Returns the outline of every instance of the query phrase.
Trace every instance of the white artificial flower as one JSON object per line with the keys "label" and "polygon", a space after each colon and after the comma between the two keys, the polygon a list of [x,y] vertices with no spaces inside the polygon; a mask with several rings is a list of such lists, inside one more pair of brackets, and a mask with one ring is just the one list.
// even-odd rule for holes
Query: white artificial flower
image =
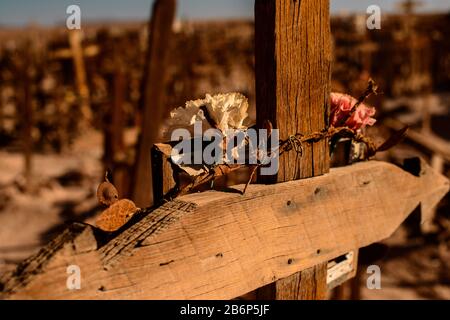
{"label": "white artificial flower", "polygon": [[[225,142],[233,138],[236,130],[244,131],[248,129],[244,122],[248,116],[248,101],[246,97],[239,93],[227,93],[229,94],[206,95],[205,99],[194,100],[186,102],[185,107],[180,107],[173,110],[170,114],[170,118],[166,124],[164,135],[167,141],[169,141],[172,133],[176,129],[184,128],[189,130],[193,138],[193,133],[198,135],[193,129],[195,123],[201,121],[203,130],[202,134],[208,129],[214,127],[220,130]],[[191,176],[197,176],[207,172],[205,166],[178,164],[182,156],[176,155],[172,155],[172,159],[180,168]],[[239,146],[234,147],[231,151],[231,160],[223,149],[221,151],[223,155],[223,163],[230,163],[234,160],[238,160],[239,156],[239,151],[245,149],[246,141],[242,141]],[[221,145],[222,149],[226,145]]]}
{"label": "white artificial flower", "polygon": [[202,121],[204,124],[204,130],[212,126],[207,122],[203,110],[200,108],[205,106],[209,116],[215,123],[225,137],[228,129],[236,129],[245,130],[248,128],[244,125],[244,121],[248,116],[248,101],[246,97],[239,93],[227,93],[214,95],[206,94],[205,99],[194,100],[186,102],[185,107],[180,107],[175,109],[170,113],[170,117],[165,132],[165,136],[170,136],[171,131],[178,128],[190,128],[197,121]]}
{"label": "white artificial flower", "polygon": [[218,94],[214,96],[207,94],[206,97],[203,101],[203,105],[205,105],[211,118],[216,122],[219,128],[225,135],[228,129],[239,129],[244,130],[248,128],[243,125],[244,120],[248,117],[248,101],[246,97],[239,93],[231,93],[227,94]]}

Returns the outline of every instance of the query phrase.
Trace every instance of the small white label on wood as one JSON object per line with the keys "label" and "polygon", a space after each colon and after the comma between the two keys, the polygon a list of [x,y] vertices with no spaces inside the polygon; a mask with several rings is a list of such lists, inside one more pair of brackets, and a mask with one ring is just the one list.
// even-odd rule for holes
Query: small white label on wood
{"label": "small white label on wood", "polygon": [[354,262],[353,264],[354,258],[354,252],[352,251],[345,255],[345,260],[341,262],[337,263],[333,261],[328,264],[327,277],[327,285],[328,285],[334,281],[347,274],[351,273],[353,270]]}

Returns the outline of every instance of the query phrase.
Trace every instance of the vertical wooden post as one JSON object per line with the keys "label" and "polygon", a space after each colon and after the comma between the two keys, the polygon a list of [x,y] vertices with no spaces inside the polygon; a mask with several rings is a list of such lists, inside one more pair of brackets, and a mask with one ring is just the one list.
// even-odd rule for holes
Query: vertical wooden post
{"label": "vertical wooden post", "polygon": [[118,59],[116,54],[115,62],[116,67],[111,76],[110,86],[112,94],[111,105],[107,112],[104,134],[104,161],[106,169],[112,170],[114,184],[118,190],[120,197],[128,197],[127,186],[127,174],[124,162],[125,154],[124,133],[125,121],[123,105],[125,100],[126,82],[126,74],[123,67]]}
{"label": "vertical wooden post", "polygon": [[[255,34],[257,123],[261,128],[265,120],[270,120],[275,128],[279,129],[280,139],[284,140],[297,133],[308,134],[326,129],[328,125],[331,59],[331,41],[329,15],[329,0],[255,0]],[[303,155],[299,157],[292,151],[280,157],[278,175],[258,178],[260,182],[273,183],[311,177],[329,172],[329,154],[328,141],[321,141],[303,146]],[[257,298],[282,299],[324,299],[326,292],[326,272],[327,262],[314,267],[260,289],[257,293]]]}
{"label": "vertical wooden post", "polygon": [[126,84],[127,74],[122,66],[119,66],[114,75],[114,96],[112,120],[114,143],[113,141],[114,159],[114,169],[113,178],[119,191],[124,197],[128,197],[127,178],[127,172],[125,162],[126,153],[124,137],[125,123],[124,100],[125,102]]}
{"label": "vertical wooden post", "polygon": [[72,52],[72,56],[74,65],[74,69],[76,78],[76,83],[78,92],[81,102],[80,108],[83,116],[85,120],[90,121],[92,117],[89,102],[89,89],[87,83],[85,66],[84,61],[83,51],[81,43],[81,30],[71,30],[69,33],[69,41]]}
{"label": "vertical wooden post", "polygon": [[150,205],[152,201],[151,149],[159,134],[159,129],[165,113],[163,103],[165,87],[165,83],[167,55],[176,8],[176,0],[156,0],[153,6],[153,14],[149,26],[149,34],[146,63],[146,67],[144,71],[140,102],[140,107],[143,113],[141,128],[134,171],[133,199],[138,207],[145,207]]}
{"label": "vertical wooden post", "polygon": [[33,147],[32,136],[33,112],[32,106],[30,68],[32,57],[31,46],[28,40],[23,49],[24,51],[24,55],[20,70],[21,76],[19,87],[20,89],[19,102],[21,125],[22,146],[24,157],[24,175],[27,186],[27,192],[29,189],[31,184],[32,168],[32,151]]}
{"label": "vertical wooden post", "polygon": [[[3,123],[4,119],[3,106],[3,87],[2,80],[0,77],[0,133],[3,129]],[[1,78],[1,74],[0,76]]]}
{"label": "vertical wooden post", "polygon": [[155,144],[152,149],[151,154],[152,158],[153,192],[153,201],[155,205],[162,203],[164,201],[164,197],[170,190],[176,186],[176,183],[174,175],[174,171],[170,162],[170,150],[167,150],[167,145]]}
{"label": "vertical wooden post", "polygon": [[119,66],[114,74],[113,84],[114,90],[113,110],[112,119],[112,125],[114,129],[113,136],[114,134],[114,139],[113,143],[115,152],[123,151],[124,147],[124,141],[123,132],[125,124],[124,121],[124,112],[123,105],[125,100],[126,80],[126,75],[123,67]]}

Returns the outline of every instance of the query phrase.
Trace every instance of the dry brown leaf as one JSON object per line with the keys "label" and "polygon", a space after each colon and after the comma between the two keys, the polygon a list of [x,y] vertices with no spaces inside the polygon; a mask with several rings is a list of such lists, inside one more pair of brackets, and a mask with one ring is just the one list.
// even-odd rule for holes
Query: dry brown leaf
{"label": "dry brown leaf", "polygon": [[124,225],[133,217],[135,213],[139,211],[139,208],[137,208],[133,201],[126,199],[122,199],[117,201],[105,210],[101,214],[96,221],[96,226],[102,230],[108,232],[113,232],[118,230]]}

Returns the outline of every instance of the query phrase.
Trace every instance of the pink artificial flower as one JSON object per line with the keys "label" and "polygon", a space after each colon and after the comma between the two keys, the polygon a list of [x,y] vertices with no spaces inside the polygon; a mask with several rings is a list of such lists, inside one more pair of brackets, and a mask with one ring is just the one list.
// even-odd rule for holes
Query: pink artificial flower
{"label": "pink artificial flower", "polygon": [[367,126],[371,126],[375,124],[376,120],[371,116],[374,116],[376,112],[375,108],[368,106],[364,104],[360,104],[350,117],[350,112],[355,104],[357,103],[357,100],[349,95],[340,93],[331,93],[331,106],[330,123],[333,127],[346,126],[353,130],[357,131]]}

